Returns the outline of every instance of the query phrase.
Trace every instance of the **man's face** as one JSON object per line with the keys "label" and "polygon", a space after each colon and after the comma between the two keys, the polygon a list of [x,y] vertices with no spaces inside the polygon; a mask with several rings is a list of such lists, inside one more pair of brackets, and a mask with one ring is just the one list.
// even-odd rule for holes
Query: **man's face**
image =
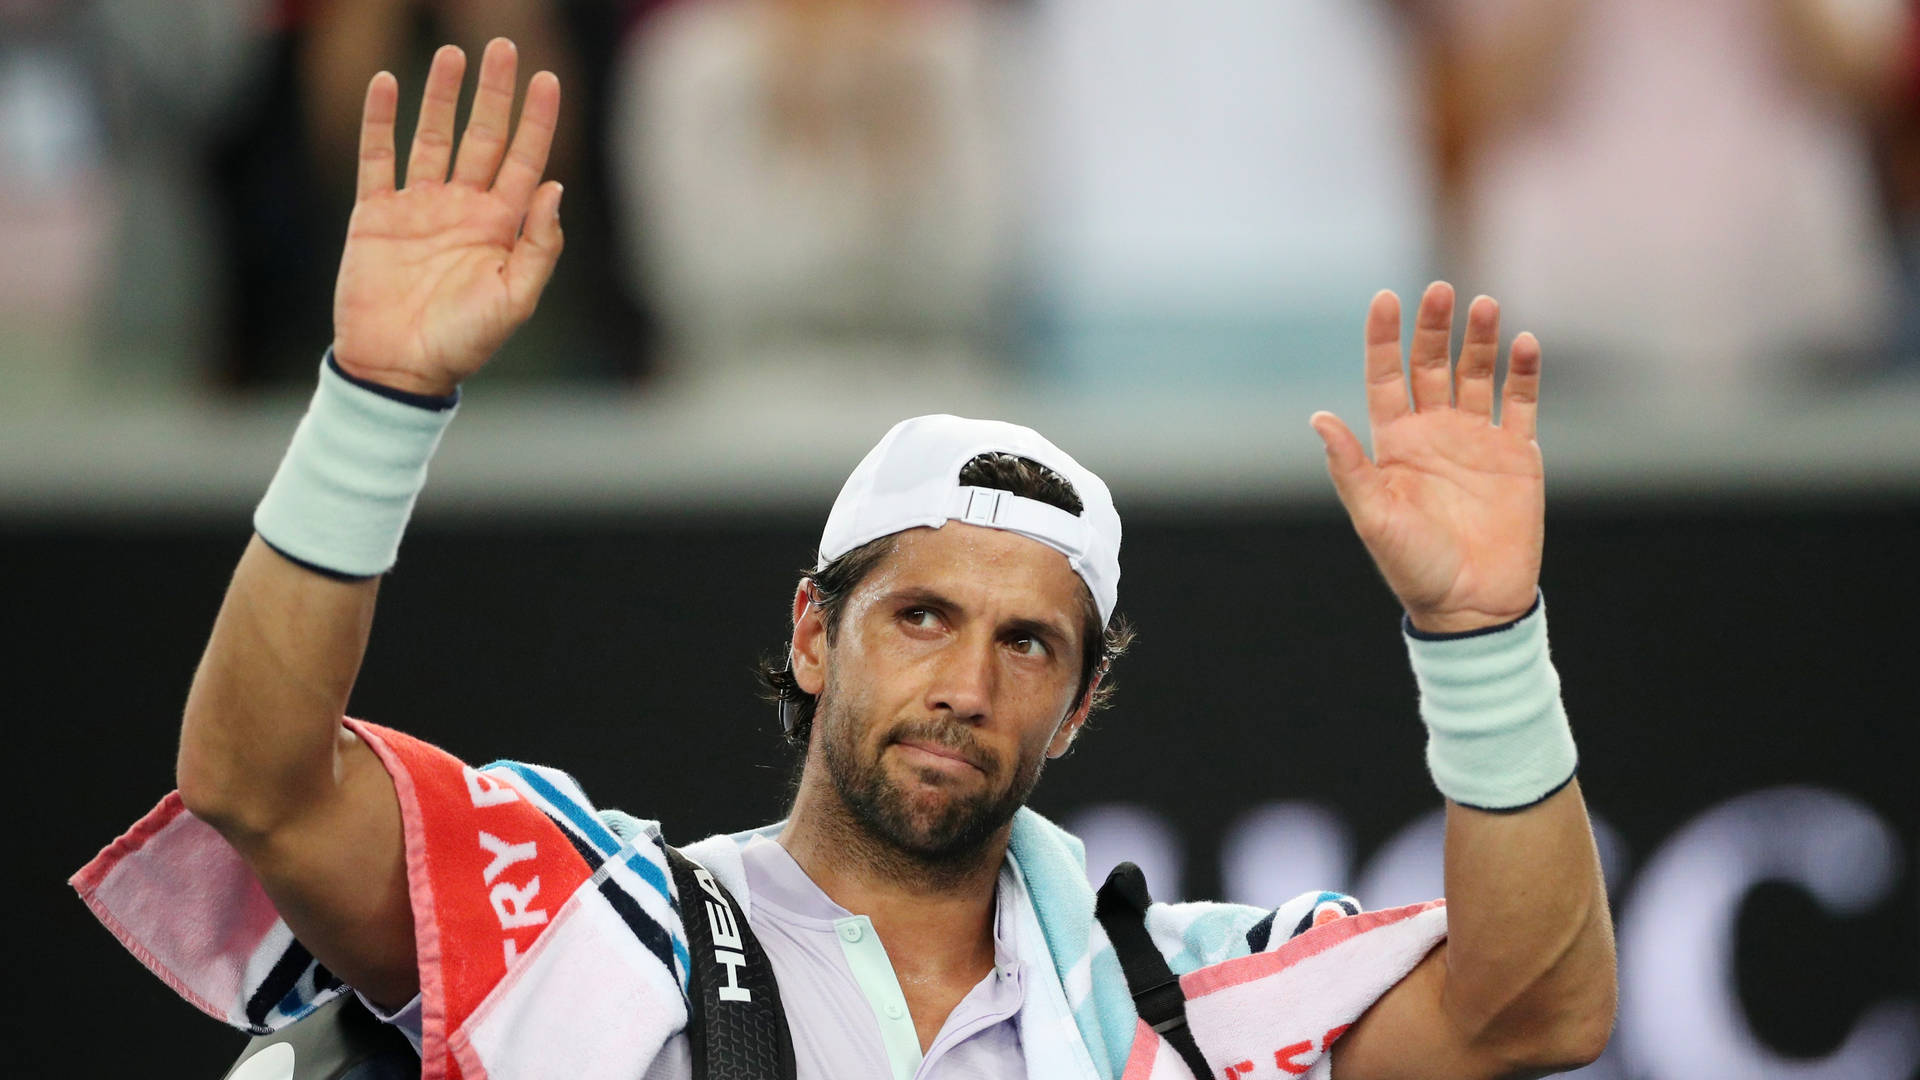
{"label": "man's face", "polygon": [[900,535],[896,549],[848,598],[831,645],[822,642],[824,689],[820,694],[814,734],[827,774],[844,804],[871,835],[923,861],[952,861],[978,851],[1026,801],[1048,755],[1063,753],[1084,714],[1074,709],[1083,649],[1087,589],[1062,554],[1036,541],[1005,531],[952,522],[939,529],[914,529]]}

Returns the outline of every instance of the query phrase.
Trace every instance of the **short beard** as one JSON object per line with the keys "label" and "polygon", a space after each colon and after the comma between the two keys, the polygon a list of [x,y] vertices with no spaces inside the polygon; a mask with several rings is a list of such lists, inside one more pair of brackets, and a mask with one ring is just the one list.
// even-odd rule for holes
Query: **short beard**
{"label": "short beard", "polygon": [[[898,723],[888,733],[872,761],[859,761],[858,725],[838,710],[832,697],[821,696],[818,717],[824,766],[846,813],[849,847],[872,868],[895,880],[927,882],[939,886],[958,883],[982,869],[995,837],[1027,800],[1038,781],[1045,759],[1043,753],[1015,763],[1015,774],[997,795],[994,784],[1004,770],[978,745],[965,722],[931,720]],[[955,752],[983,769],[987,785],[978,793],[951,798],[932,810],[915,809],[908,796],[889,774],[882,757],[889,745],[908,739]]]}

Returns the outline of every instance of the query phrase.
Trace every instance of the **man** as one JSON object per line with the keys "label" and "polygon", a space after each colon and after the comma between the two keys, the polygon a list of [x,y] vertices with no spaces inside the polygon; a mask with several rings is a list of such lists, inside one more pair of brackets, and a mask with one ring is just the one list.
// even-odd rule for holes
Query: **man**
{"label": "man", "polygon": [[[486,49],[469,124],[455,157],[452,120],[465,62],[450,46],[433,60],[403,191],[394,185],[395,80],[376,75],[363,114],[359,191],[336,291],[336,338],[313,404],[262,506],[186,704],[178,794],[75,879],[83,894],[140,956],[204,1009],[262,1030],[293,1021],[342,981],[413,1034],[429,1075],[690,1075],[685,993],[696,896],[666,888],[664,849],[650,824],[595,812],[564,775],[511,763],[476,771],[397,732],[341,718],[371,627],[375,595],[461,385],[531,312],[560,252],[559,184],[539,182],[559,102],[557,79],[534,75],[513,140],[514,48],[498,39]],[[827,520],[820,568],[795,590],[790,667],[772,675],[807,757],[787,822],[690,849],[738,898],[780,978],[800,1076],[1177,1076],[1185,1068],[1137,1018],[1066,834],[1021,808],[1046,759],[1065,753],[1096,701],[1117,597],[1119,521],[1101,481],[1035,433],[1008,425],[933,416],[899,424],[855,471]],[[1177,969],[1209,1074],[1453,1078],[1532,1076],[1592,1060],[1605,1044],[1615,1000],[1610,919],[1536,597],[1545,505],[1534,423],[1541,353],[1528,334],[1514,340],[1499,425],[1492,421],[1498,324],[1492,300],[1474,302],[1458,368],[1449,361],[1452,290],[1436,283],[1422,299],[1409,370],[1402,372],[1397,300],[1383,292],[1368,311],[1366,373],[1376,458],[1331,414],[1314,414],[1340,498],[1406,613],[1435,781],[1448,796],[1447,904],[1360,917],[1328,893],[1264,916],[1214,904],[1155,909],[1146,923]],[[144,903],[169,875],[187,878],[226,923],[191,912],[170,924]],[[736,937],[712,909],[720,980],[738,974],[717,946]]]}

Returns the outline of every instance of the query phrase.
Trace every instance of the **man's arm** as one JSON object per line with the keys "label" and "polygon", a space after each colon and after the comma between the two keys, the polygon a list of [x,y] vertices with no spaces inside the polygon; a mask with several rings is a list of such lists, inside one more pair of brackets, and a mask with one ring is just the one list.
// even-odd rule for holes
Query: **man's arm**
{"label": "man's arm", "polygon": [[1334,1047],[1335,1075],[1342,1080],[1423,1080],[1535,1076],[1588,1064],[1605,1049],[1615,1012],[1613,933],[1590,828],[1576,781],[1535,807],[1505,815],[1448,804],[1445,847],[1448,938],[1367,1013]]}
{"label": "man's arm", "polygon": [[[1376,1004],[1334,1047],[1336,1075],[1345,1080],[1521,1077],[1571,1068],[1599,1056],[1611,1031],[1616,991],[1612,930],[1599,860],[1577,782],[1551,790],[1572,769],[1570,743],[1558,753],[1526,755],[1537,773],[1516,784],[1498,760],[1430,755],[1438,780],[1447,764],[1444,785],[1516,789],[1531,806],[1490,799],[1495,811],[1448,802],[1445,849],[1449,939]],[[1449,356],[1454,294],[1439,282],[1422,299],[1408,366],[1402,370],[1399,303],[1390,292],[1376,296],[1368,315],[1366,375],[1374,459],[1341,420],[1320,412],[1311,421],[1327,446],[1330,474],[1358,532],[1407,613],[1415,637],[1443,638],[1494,631],[1481,640],[1525,660],[1528,629],[1545,616],[1535,610],[1544,534],[1544,478],[1535,431],[1541,350],[1530,334],[1514,340],[1497,425],[1492,414],[1499,335],[1497,304],[1483,296],[1470,307],[1464,347],[1457,369]],[[1440,708],[1472,713],[1475,693],[1496,689],[1507,715],[1567,738],[1541,637],[1531,663],[1505,666],[1546,680],[1516,688],[1479,685],[1458,700],[1422,702],[1437,745],[1449,738]],[[1537,775],[1541,759],[1558,771],[1552,778]]]}
{"label": "man's arm", "polygon": [[[260,529],[240,561],[188,697],[176,771],[187,808],[220,831],[248,863],[296,936],[321,963],[376,1001],[399,1005],[418,987],[400,813],[393,783],[374,753],[340,722],[368,641],[378,587],[414,498],[438,429],[429,398],[448,398],[530,314],[559,254],[558,184],[540,182],[558,108],[558,81],[543,71],[530,82],[519,128],[508,146],[516,63],[512,44],[496,39],[486,51],[468,127],[454,156],[454,115],[465,64],[459,49],[442,48],[431,66],[404,189],[396,189],[393,133],[399,88],[386,72],[370,82],[362,122],[358,195],[336,287],[333,362],[360,387],[332,373],[303,426],[256,523]],[[320,404],[365,395],[345,425]],[[394,464],[401,450],[417,456],[411,471]]]}
{"label": "man's arm", "polygon": [[215,827],[242,854],[297,937],[328,968],[378,1002],[398,1005],[418,988],[400,814],[392,781],[369,749],[339,722],[367,644],[378,581],[335,581],[288,561],[255,536],[240,560],[187,699],[177,768],[177,783],[188,810]]}

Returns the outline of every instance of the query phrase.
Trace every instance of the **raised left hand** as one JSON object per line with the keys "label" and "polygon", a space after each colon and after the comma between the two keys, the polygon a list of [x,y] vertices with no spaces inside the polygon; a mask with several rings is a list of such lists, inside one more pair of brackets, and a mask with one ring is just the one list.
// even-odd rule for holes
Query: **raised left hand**
{"label": "raised left hand", "polygon": [[1370,303],[1366,328],[1365,378],[1374,455],[1371,461],[1349,426],[1328,411],[1315,412],[1310,422],[1325,444],[1330,475],[1359,536],[1418,630],[1455,633],[1510,622],[1529,611],[1536,595],[1544,537],[1544,481],[1541,451],[1535,439],[1541,353],[1537,339],[1525,332],[1513,339],[1497,424],[1493,412],[1499,336],[1498,305],[1483,295],[1471,304],[1459,365],[1451,364],[1450,343],[1455,295],[1450,285],[1436,281],[1422,297],[1408,363],[1403,370],[1398,297],[1384,290]]}

